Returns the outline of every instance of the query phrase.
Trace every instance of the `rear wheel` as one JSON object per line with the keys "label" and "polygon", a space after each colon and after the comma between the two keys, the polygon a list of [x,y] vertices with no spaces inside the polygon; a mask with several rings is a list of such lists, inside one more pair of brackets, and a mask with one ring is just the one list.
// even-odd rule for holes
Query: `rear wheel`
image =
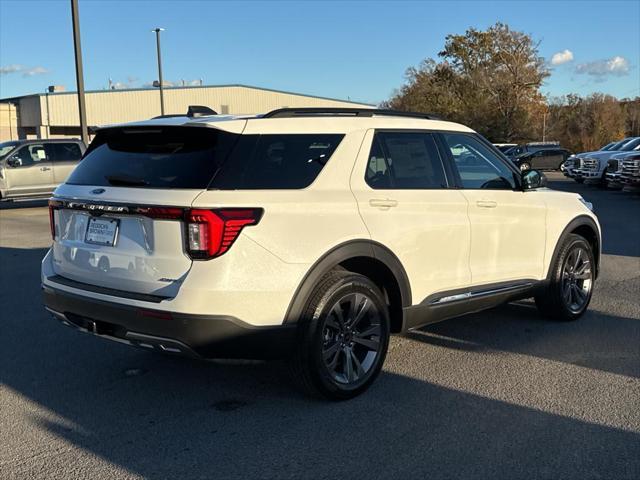
{"label": "rear wheel", "polygon": [[290,367],[295,379],[307,393],[335,400],[349,399],[365,391],[373,382],[379,374],[387,352],[390,331],[388,308],[381,292],[373,282],[364,276],[344,271],[333,271],[324,277],[313,292],[306,310],[302,317],[294,356],[290,360]]}
{"label": "rear wheel", "polygon": [[590,244],[582,236],[571,234],[564,241],[560,249],[560,253],[552,266],[551,275],[547,287],[535,296],[536,305],[542,313],[556,320],[567,321],[575,320],[584,314],[590,302],[595,278],[594,274],[595,270],[594,255]]}

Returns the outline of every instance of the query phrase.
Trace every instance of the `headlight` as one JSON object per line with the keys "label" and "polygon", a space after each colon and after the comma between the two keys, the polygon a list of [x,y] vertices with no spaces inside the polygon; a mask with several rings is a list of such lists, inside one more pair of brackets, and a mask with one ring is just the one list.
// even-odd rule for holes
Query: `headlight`
{"label": "headlight", "polygon": [[591,211],[593,211],[593,205],[592,203],[587,201],[582,197],[581,196],[577,199]]}

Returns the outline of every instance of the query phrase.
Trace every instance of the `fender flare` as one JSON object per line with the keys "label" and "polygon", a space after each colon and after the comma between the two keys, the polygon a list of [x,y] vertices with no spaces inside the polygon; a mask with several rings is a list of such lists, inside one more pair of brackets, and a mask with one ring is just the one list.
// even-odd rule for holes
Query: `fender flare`
{"label": "fender flare", "polygon": [[355,257],[368,257],[382,262],[393,274],[399,287],[401,294],[402,307],[407,307],[412,305],[410,283],[405,270],[400,261],[393,252],[383,245],[371,240],[351,240],[338,245],[331,249],[315,262],[306,274],[296,290],[285,315],[284,324],[296,323],[302,314],[310,295],[320,279],[328,272],[342,262]]}
{"label": "fender flare", "polygon": [[595,279],[598,276],[600,268],[600,264],[602,244],[601,233],[595,221],[589,215],[580,215],[569,222],[560,235],[556,243],[550,262],[546,267],[547,271],[546,280],[549,281],[552,274],[552,265],[554,265],[560,253],[560,246],[569,234],[571,234],[577,227],[586,226],[592,229],[594,233],[596,241],[596,247],[594,252],[595,260]]}

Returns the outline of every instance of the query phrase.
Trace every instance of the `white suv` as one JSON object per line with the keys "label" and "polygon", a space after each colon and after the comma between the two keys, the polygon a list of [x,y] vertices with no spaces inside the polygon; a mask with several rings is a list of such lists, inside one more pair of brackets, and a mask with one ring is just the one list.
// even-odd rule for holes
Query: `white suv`
{"label": "white suv", "polygon": [[151,350],[210,358],[288,358],[296,377],[307,390],[335,399],[349,398],[365,390],[379,374],[387,351],[389,335],[533,295],[542,313],[561,320],[575,320],[587,310],[598,269],[601,240],[599,222],[579,195],[545,189],[543,176],[535,170],[519,172],[485,139],[467,127],[427,116],[378,109],[281,109],[259,116],[212,116],[163,118],[101,129],[80,164],[49,202],[53,245],[41,264],[45,307],[63,323],[93,334]]}

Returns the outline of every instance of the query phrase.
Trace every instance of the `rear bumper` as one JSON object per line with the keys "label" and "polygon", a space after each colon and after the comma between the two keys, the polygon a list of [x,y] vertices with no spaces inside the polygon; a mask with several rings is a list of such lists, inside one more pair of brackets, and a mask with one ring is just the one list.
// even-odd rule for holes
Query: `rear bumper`
{"label": "rear bumper", "polygon": [[286,357],[292,351],[296,333],[296,324],[260,327],[249,325],[233,317],[219,315],[197,315],[144,309],[90,298],[66,292],[43,284],[43,298],[45,307],[57,319],[66,325],[105,338],[152,350],[195,357],[212,358],[273,359]]}

